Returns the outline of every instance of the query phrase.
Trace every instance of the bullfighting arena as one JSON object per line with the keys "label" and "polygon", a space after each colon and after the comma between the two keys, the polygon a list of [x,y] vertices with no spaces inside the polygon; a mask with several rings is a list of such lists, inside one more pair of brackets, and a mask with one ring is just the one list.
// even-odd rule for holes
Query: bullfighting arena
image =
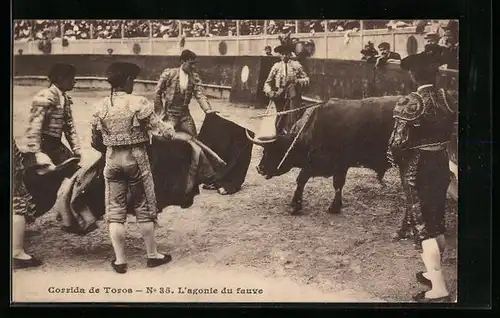
{"label": "bullfighting arena", "polygon": [[[261,149],[255,146],[246,180],[240,192],[233,195],[222,196],[213,191],[201,189],[192,208],[167,207],[159,217],[160,227],[157,232],[159,251],[171,253],[173,261],[168,265],[152,269],[146,269],[143,244],[133,218],[129,218],[126,248],[130,270],[124,275],[117,275],[110,267],[113,251],[105,225],[101,221],[97,230],[85,236],[70,234],[61,230],[54,213],[48,213],[27,228],[27,252],[41,258],[45,262],[41,268],[13,271],[13,301],[142,301],[161,302],[184,301],[237,301],[242,302],[263,301],[376,302],[383,301],[408,302],[412,295],[422,290],[415,278],[415,273],[424,269],[420,257],[413,247],[411,241],[393,242],[390,236],[398,228],[403,212],[403,198],[397,173],[393,168],[385,175],[385,188],[377,182],[375,172],[364,169],[350,169],[343,193],[344,206],[341,215],[332,215],[325,213],[334,195],[331,178],[312,178],[305,187],[303,216],[288,215],[287,207],[292,197],[298,170],[293,170],[285,175],[266,180],[256,172],[255,167],[260,159]],[[72,91],[73,115],[83,148],[83,164],[98,153],[90,147],[90,121],[94,103],[106,95],[108,91]],[[451,294],[455,298],[457,285],[457,225],[457,203],[450,199],[447,205],[447,248],[444,255],[443,266]],[[41,87],[15,86],[13,90],[14,137],[22,135],[28,120],[31,98]],[[226,118],[253,130],[257,129],[260,120],[248,118],[263,111],[229,103],[221,100],[211,100],[212,106]],[[177,294],[177,287],[197,288],[218,288],[219,294]],[[175,288],[176,294],[145,294],[147,286],[157,288]],[[190,106],[199,130],[204,117],[195,100]],[[61,288],[82,287],[88,291],[84,294],[56,292]],[[132,293],[105,293],[103,287],[131,289]],[[224,287],[233,289],[233,294],[227,296],[220,293]],[[100,294],[88,294],[89,287],[101,288]],[[252,289],[244,295],[241,290]]]}

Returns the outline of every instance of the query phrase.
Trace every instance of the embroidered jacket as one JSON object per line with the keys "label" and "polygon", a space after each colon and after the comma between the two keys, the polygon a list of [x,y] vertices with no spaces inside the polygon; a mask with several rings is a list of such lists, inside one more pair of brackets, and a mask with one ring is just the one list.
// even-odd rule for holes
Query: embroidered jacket
{"label": "embroidered jacket", "polygon": [[78,136],[76,132],[71,108],[72,102],[71,98],[67,95],[59,90],[60,89],[53,85],[41,91],[32,99],[31,113],[29,121],[29,126],[25,135],[26,143],[23,152],[34,153],[42,151],[41,146],[41,140],[42,134],[52,136],[57,138],[61,138],[63,133],[68,141],[74,153],[79,155],[80,151],[80,144]]}
{"label": "embroidered jacket", "polygon": [[104,150],[104,146],[115,146],[132,145],[149,141],[149,133],[161,135],[169,139],[174,131],[170,125],[161,121],[154,113],[154,109],[147,99],[141,96],[134,95],[123,92],[115,92],[112,96],[104,98],[99,102],[93,115],[92,124],[92,147],[101,152]]}
{"label": "embroidered jacket", "polygon": [[456,102],[442,89],[438,90],[432,85],[424,85],[414,92],[398,101],[393,116],[395,120],[394,129],[389,141],[389,146],[391,151],[398,151],[408,149],[421,148],[433,146],[444,146],[450,142],[452,134],[455,117],[454,106]]}
{"label": "embroidered jacket", "polygon": [[193,96],[194,96],[203,110],[206,111],[211,108],[207,98],[204,93],[201,80],[198,74],[193,72],[193,73],[189,75],[186,89],[181,92],[179,76],[180,70],[179,68],[173,68],[169,69],[165,69],[160,76],[155,92],[154,109],[156,114],[163,120],[166,115],[181,116],[189,113],[189,104]]}
{"label": "embroidered jacket", "polygon": [[309,84],[309,79],[307,75],[304,71],[302,65],[297,61],[291,60],[286,63],[282,61],[275,63],[271,69],[269,74],[265,82],[263,89],[264,93],[268,96],[274,92],[282,90],[286,87],[289,82],[303,83],[307,85]]}

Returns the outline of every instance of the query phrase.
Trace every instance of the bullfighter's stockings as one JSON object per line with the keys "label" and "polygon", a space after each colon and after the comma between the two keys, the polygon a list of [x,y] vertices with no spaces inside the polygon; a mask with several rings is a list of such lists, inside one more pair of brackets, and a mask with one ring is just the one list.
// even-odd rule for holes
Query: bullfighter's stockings
{"label": "bullfighter's stockings", "polygon": [[427,273],[423,274],[432,282],[432,289],[425,293],[425,299],[434,299],[449,296],[441,266],[441,259],[440,250],[438,242],[435,238],[425,239],[427,240],[422,241],[422,246],[423,252],[421,256],[427,270]]}

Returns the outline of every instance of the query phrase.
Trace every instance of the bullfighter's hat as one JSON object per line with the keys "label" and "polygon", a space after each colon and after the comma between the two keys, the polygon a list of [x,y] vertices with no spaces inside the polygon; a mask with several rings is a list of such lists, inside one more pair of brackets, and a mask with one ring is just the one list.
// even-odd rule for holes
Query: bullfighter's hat
{"label": "bullfighter's hat", "polygon": [[274,48],[274,52],[277,53],[281,54],[292,53],[293,51],[293,49],[291,45],[286,44],[282,44]]}
{"label": "bullfighter's hat", "polygon": [[186,49],[181,52],[180,60],[183,61],[193,60],[196,59],[197,55],[193,52],[187,49]]}
{"label": "bullfighter's hat", "polygon": [[436,44],[427,44],[424,49],[424,51],[418,54],[410,55],[405,58],[401,60],[400,67],[405,70],[412,71],[419,71],[419,70],[428,72],[431,71],[438,71],[439,67],[444,64],[443,58],[441,52],[441,47]]}
{"label": "bullfighter's hat", "polygon": [[106,71],[107,75],[107,81],[112,85],[110,86],[115,86],[124,85],[127,78],[129,77],[136,78],[140,72],[140,68],[136,64],[127,62],[115,62],[110,65]]}
{"label": "bullfighter's hat", "polygon": [[62,76],[74,76],[76,72],[76,68],[73,65],[65,63],[55,63],[51,68],[49,72],[48,77],[50,81],[53,81]]}
{"label": "bullfighter's hat", "polygon": [[133,63],[125,62],[114,62],[108,67],[107,72],[108,77],[111,76],[119,76],[117,75],[128,77],[134,77],[134,78],[138,76],[140,72],[140,67]]}

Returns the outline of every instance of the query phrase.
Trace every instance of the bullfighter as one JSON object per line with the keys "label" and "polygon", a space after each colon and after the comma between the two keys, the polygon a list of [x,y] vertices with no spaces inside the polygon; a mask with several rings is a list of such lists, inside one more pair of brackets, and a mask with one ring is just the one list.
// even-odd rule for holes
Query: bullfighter
{"label": "bullfighter", "polygon": [[[72,157],[80,158],[81,156],[79,139],[75,127],[71,108],[72,100],[66,93],[72,90],[75,84],[75,76],[76,70],[74,66],[62,63],[54,64],[48,76],[50,83],[49,88],[42,90],[33,98],[29,122],[29,126],[25,135],[26,141],[20,151],[24,153],[25,163],[27,167],[46,164],[51,164],[58,165],[63,162]],[[61,140],[63,133],[72,149],[70,150],[63,144]],[[67,177],[71,176],[80,167],[75,165],[74,169],[69,169]]]}
{"label": "bullfighter", "polygon": [[[264,85],[263,90],[267,97],[274,101],[278,112],[297,108],[301,106],[302,99],[301,88],[309,85],[309,78],[303,69],[302,65],[297,61],[291,59],[293,48],[290,44],[282,44],[273,50],[281,55],[281,61],[273,65],[267,78]],[[292,126],[301,116],[303,112],[298,111],[279,116],[276,121],[276,130],[277,134],[287,134]]]}
{"label": "bullfighter", "polygon": [[193,96],[195,97],[203,111],[207,114],[215,112],[211,107],[209,102],[203,91],[199,74],[195,71],[195,67],[197,55],[188,49],[181,52],[180,60],[181,64],[179,68],[167,68],[161,74],[156,87],[154,105],[155,112],[162,120],[170,122],[176,130],[184,132],[196,137],[197,135],[196,125],[189,111],[189,105]]}
{"label": "bullfighter", "polygon": [[125,224],[128,208],[132,206],[146,247],[148,267],[156,267],[167,263],[172,259],[170,255],[162,254],[157,251],[155,236],[155,227],[158,211],[150,162],[147,149],[150,138],[150,133],[170,139],[175,132],[172,126],[168,123],[163,122],[155,115],[153,107],[146,98],[132,94],[135,79],[141,70],[136,64],[117,62],[109,65],[107,79],[111,86],[111,94],[100,101],[93,116],[92,127],[92,147],[101,152],[105,157],[104,177],[105,185],[105,217],[109,226],[110,237],[115,253],[115,258],[111,263],[112,268],[118,273],[126,273],[127,267],[125,252]]}
{"label": "bullfighter", "polygon": [[441,264],[441,257],[444,250],[445,240],[445,206],[447,190],[450,180],[449,161],[446,146],[451,140],[453,126],[455,119],[454,102],[444,90],[436,88],[436,80],[439,67],[443,62],[438,55],[433,54],[436,44],[427,44],[423,53],[411,55],[401,61],[401,68],[409,71],[412,80],[419,86],[416,91],[401,99],[397,104],[394,111],[395,126],[389,142],[389,152],[399,166],[407,199],[405,217],[397,237],[405,237],[408,232],[412,234],[417,248],[421,251],[421,256],[427,271],[417,273],[416,277],[419,282],[432,288],[414,296],[414,300],[421,302],[428,302],[449,301],[450,296],[446,286]]}

